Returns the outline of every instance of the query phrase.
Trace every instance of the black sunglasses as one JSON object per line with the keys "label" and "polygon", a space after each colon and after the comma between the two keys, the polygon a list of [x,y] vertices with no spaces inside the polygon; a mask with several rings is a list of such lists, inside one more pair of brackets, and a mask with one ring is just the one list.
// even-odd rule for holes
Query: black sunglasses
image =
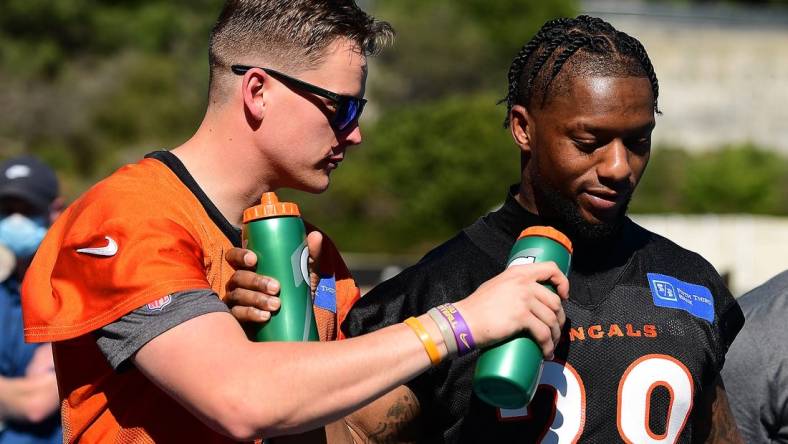
{"label": "black sunglasses", "polygon": [[367,101],[366,99],[356,97],[347,95],[341,95],[295,78],[269,68],[255,67],[243,65],[231,65],[232,72],[238,75],[243,75],[251,69],[256,68],[261,69],[273,77],[291,86],[330,100],[336,104],[336,111],[330,121],[331,127],[338,131],[344,131],[348,126],[359,118]]}

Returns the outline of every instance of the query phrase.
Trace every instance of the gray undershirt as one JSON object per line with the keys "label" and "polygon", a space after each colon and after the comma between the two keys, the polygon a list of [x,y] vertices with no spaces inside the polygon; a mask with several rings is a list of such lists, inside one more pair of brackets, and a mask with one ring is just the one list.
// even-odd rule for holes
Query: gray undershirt
{"label": "gray undershirt", "polygon": [[151,340],[172,328],[184,322],[205,314],[217,312],[229,312],[228,307],[221,301],[216,293],[209,289],[198,289],[173,293],[156,301],[145,305],[125,315],[95,332],[97,345],[114,370],[122,370],[132,356]]}

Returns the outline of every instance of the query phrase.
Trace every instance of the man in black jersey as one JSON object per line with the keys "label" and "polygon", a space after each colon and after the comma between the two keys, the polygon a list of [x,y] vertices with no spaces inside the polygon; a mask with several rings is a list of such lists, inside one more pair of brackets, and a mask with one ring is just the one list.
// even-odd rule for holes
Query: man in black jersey
{"label": "man in black jersey", "polygon": [[637,225],[625,216],[627,205],[647,165],[657,108],[658,84],[650,61],[641,43],[596,17],[550,20],[522,49],[510,67],[506,123],[521,153],[522,181],[509,190],[502,208],[485,216],[425,256],[419,263],[374,289],[354,306],[342,328],[347,336],[355,336],[390,325],[442,303],[455,301],[504,269],[507,255],[521,230],[531,225],[552,225],[567,234],[574,244],[569,300],[563,303],[567,319],[554,359],[545,362],[540,388],[527,409],[501,410],[486,404],[472,393],[472,379],[478,352],[445,362],[356,413],[348,422],[356,435],[373,442],[407,441],[464,443],[547,442],[557,443],[740,442],[719,376],[727,350],[743,323],[742,312],[714,269],[705,259]]}

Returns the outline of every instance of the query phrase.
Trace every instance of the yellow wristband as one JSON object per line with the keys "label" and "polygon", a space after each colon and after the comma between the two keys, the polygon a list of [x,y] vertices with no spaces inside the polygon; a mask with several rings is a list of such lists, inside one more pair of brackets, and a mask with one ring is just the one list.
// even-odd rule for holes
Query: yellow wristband
{"label": "yellow wristband", "polygon": [[438,365],[441,361],[441,357],[436,344],[422,324],[416,317],[410,317],[403,322],[410,327],[418,336],[422,343],[426,351],[433,366]]}

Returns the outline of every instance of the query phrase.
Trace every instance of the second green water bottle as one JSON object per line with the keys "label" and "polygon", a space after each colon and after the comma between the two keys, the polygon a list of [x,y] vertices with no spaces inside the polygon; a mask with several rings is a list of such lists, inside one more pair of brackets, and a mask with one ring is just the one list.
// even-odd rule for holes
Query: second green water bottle
{"label": "second green water bottle", "polygon": [[[541,376],[543,357],[540,347],[524,334],[492,347],[483,352],[478,360],[474,376],[474,390],[477,396],[487,403],[497,407],[508,409],[522,408],[531,401],[536,391]],[[563,233],[551,227],[541,226],[533,226],[523,231],[512,248],[507,262],[507,266],[554,261],[565,275],[569,272],[572,250],[572,243]],[[551,285],[545,284],[551,291],[556,292]]]}

